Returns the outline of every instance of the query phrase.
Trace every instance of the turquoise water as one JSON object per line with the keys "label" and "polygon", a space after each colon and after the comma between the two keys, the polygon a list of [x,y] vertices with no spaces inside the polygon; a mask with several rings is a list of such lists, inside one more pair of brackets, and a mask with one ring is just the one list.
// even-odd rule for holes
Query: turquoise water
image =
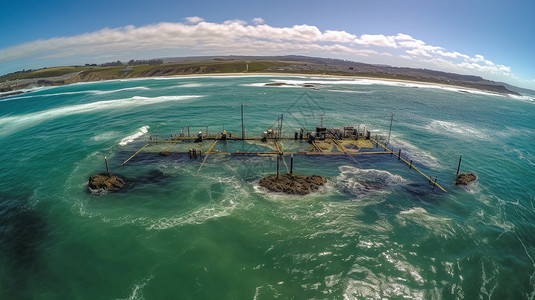
{"label": "turquoise water", "polygon": [[[533,299],[535,294],[535,180],[534,98],[513,98],[434,87],[361,80],[293,77],[206,77],[97,82],[44,89],[0,100],[0,299],[379,299],[476,299]],[[392,156],[324,157],[297,156],[295,160],[295,173],[324,175],[329,179],[327,186],[315,194],[299,197],[269,194],[255,184],[259,178],[276,170],[274,158],[212,155],[205,160],[142,154],[121,167],[121,163],[146,143],[150,135],[165,139],[190,125],[191,134],[200,130],[241,132],[240,103],[244,105],[246,135],[257,135],[276,124],[278,114],[284,114],[283,130],[290,134],[302,127],[312,128],[321,122],[330,127],[352,125],[371,130],[373,135],[386,136],[394,112],[391,146],[399,150],[427,175],[435,176],[448,193],[430,189],[425,178]],[[97,195],[87,192],[87,177],[105,171],[104,156],[108,158],[112,173],[125,177],[129,184],[125,192]],[[479,181],[465,188],[453,186],[459,155],[463,155],[461,171],[477,173]],[[293,84],[315,82],[315,89],[296,86],[264,87],[263,83],[282,82]]]}

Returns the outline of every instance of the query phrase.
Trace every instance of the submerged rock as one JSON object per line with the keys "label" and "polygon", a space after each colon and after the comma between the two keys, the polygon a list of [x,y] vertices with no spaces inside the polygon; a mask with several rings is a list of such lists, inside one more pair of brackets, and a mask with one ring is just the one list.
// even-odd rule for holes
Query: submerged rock
{"label": "submerged rock", "polygon": [[475,174],[471,173],[461,173],[456,177],[455,184],[458,185],[466,185],[471,182],[476,180],[477,178],[477,176]]}
{"label": "submerged rock", "polygon": [[287,83],[279,82],[274,82],[272,83],[267,83],[263,86],[284,86],[288,85]]}
{"label": "submerged rock", "polygon": [[158,153],[160,154],[158,155],[163,156],[170,156],[172,155],[170,151],[162,151]]}
{"label": "submerged rock", "polygon": [[269,176],[259,179],[259,185],[273,192],[282,192],[287,194],[298,195],[304,195],[308,194],[317,190],[327,182],[327,180],[325,177],[317,175],[305,176],[307,175],[295,175],[286,174],[277,176],[275,175]]}
{"label": "submerged rock", "polygon": [[125,181],[121,178],[117,176],[109,176],[106,174],[99,174],[89,177],[88,188],[92,191],[100,192],[101,191],[117,191],[121,189],[125,186]]}

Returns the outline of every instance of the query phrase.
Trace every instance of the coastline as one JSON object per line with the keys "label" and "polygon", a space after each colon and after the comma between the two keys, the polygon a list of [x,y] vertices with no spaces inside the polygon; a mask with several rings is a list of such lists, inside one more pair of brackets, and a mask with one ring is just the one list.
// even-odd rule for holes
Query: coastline
{"label": "coastline", "polygon": [[59,66],[32,70],[20,71],[0,76],[0,96],[18,90],[31,89],[37,87],[60,86],[73,83],[151,78],[211,76],[287,76],[306,77],[313,79],[339,79],[368,80],[386,83],[394,83],[398,86],[405,84],[416,87],[430,87],[483,93],[493,95],[522,97],[528,90],[502,83],[491,81],[478,76],[458,74],[432,70],[367,64],[343,60],[301,56],[292,56],[270,57],[259,56],[249,57],[224,56],[218,57],[196,58],[192,60],[183,60],[179,58],[164,60],[154,63],[138,64],[130,63],[126,64],[119,62],[100,65]]}
{"label": "coastline", "polygon": [[[74,79],[80,72],[60,76],[36,78],[31,81],[53,83],[49,85],[29,87],[25,87],[4,92],[0,92],[0,98],[20,95],[47,87],[64,86],[79,84],[88,84],[101,81],[121,81],[175,78],[198,78],[221,77],[243,77],[247,76],[254,77],[290,77],[316,79],[334,79],[369,80],[376,84],[393,83],[399,83],[402,87],[404,83],[409,87],[435,88],[446,90],[506,97],[512,97],[517,95],[494,92],[487,90],[459,85],[412,80],[397,78],[352,75],[330,74],[304,73],[278,72],[240,72],[218,73],[177,74],[165,76],[154,76],[134,77],[90,80],[84,81],[70,80],[66,83],[62,82],[63,78]],[[0,82],[0,86],[6,82]],[[55,82],[59,78],[60,82]]]}

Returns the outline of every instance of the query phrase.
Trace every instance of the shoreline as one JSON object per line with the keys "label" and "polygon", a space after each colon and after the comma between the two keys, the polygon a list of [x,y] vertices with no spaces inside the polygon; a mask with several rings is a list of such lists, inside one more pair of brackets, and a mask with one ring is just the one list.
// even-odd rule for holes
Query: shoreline
{"label": "shoreline", "polygon": [[[509,97],[509,98],[516,97],[516,95],[495,92],[487,90],[459,85],[402,79],[366,76],[350,75],[319,74],[307,73],[266,72],[233,72],[231,73],[213,73],[191,74],[180,74],[165,76],[152,76],[123,78],[105,79],[85,81],[77,81],[64,84],[38,86],[30,88],[27,87],[4,92],[0,92],[0,98],[15,96],[28,93],[45,88],[49,88],[81,84],[89,84],[104,81],[129,81],[155,79],[163,79],[188,78],[231,77],[295,77],[315,79],[336,79],[367,80],[381,84],[381,82],[386,82],[413,85],[406,87],[421,88],[434,88],[456,92],[464,92],[481,94],[494,96]],[[57,77],[44,77],[42,78],[36,78],[35,81],[41,81],[43,80],[52,81]],[[395,86],[403,87],[401,84]]]}

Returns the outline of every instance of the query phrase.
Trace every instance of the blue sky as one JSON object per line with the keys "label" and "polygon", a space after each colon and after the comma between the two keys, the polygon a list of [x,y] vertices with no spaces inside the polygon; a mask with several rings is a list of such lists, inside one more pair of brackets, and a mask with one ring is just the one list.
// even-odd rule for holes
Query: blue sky
{"label": "blue sky", "polygon": [[359,1],[229,1],[164,1],[160,0],[70,1],[61,0],[41,1],[24,1],[0,0],[0,74],[24,69],[58,65],[66,65],[169,56],[220,55],[236,54],[253,55],[295,54],[339,58],[364,62],[434,69],[481,76],[492,80],[503,81],[535,90],[535,1],[482,1],[460,0],[446,1],[379,0]]}

